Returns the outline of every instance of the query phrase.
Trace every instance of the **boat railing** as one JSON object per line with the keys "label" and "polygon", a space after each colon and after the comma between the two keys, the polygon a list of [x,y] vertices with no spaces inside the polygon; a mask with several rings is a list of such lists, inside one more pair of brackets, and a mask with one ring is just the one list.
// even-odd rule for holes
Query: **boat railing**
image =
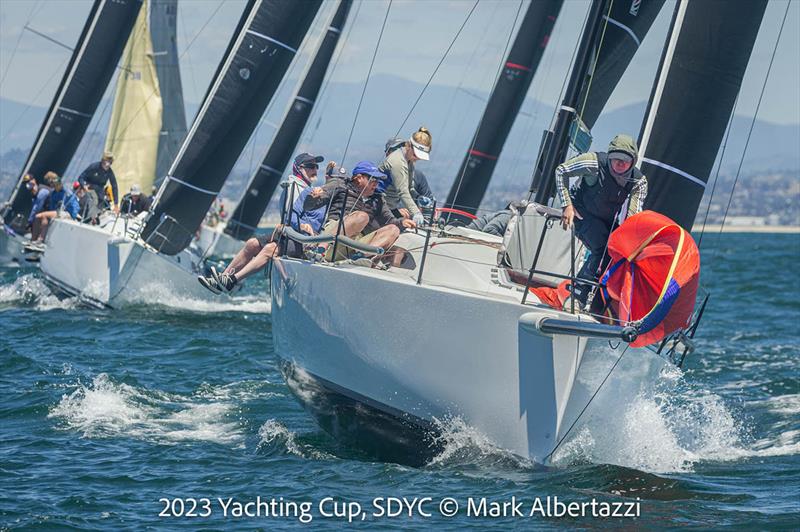
{"label": "boat railing", "polygon": [[[144,242],[155,250],[160,253],[162,248],[166,243],[171,242],[170,237],[170,233],[176,228],[181,230],[188,236],[183,240],[190,242],[193,234],[185,228],[174,218],[164,212],[161,216],[158,224]],[[160,239],[158,246],[152,244],[154,237],[159,237]],[[142,224],[137,239],[140,236],[145,224]],[[162,233],[162,226],[166,226],[166,231]]]}
{"label": "boat railing", "polygon": [[285,236],[291,240],[304,245],[311,244],[331,243],[337,241],[346,246],[361,252],[380,255],[386,252],[382,247],[371,246],[365,243],[359,242],[344,235],[329,235],[325,234],[315,235],[306,235],[297,231],[289,226],[285,226],[283,230]]}

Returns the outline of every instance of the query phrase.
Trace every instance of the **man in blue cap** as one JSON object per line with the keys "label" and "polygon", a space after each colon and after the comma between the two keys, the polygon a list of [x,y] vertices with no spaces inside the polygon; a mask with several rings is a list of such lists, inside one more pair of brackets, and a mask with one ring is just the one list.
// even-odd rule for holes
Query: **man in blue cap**
{"label": "man in blue cap", "polygon": [[[369,161],[361,161],[353,168],[352,177],[349,181],[330,180],[325,186],[313,189],[305,200],[303,209],[310,210],[329,203],[328,220],[323,229],[322,233],[335,234],[339,228],[341,212],[345,213],[342,232],[347,236],[367,244],[389,250],[404,228],[416,228],[416,223],[412,220],[400,218],[393,215],[381,194],[375,194],[379,182],[387,178],[386,174],[380,171],[375,164]],[[349,257],[350,251],[344,246],[337,246],[337,257],[332,258],[332,247],[325,255],[328,260],[338,260]]]}

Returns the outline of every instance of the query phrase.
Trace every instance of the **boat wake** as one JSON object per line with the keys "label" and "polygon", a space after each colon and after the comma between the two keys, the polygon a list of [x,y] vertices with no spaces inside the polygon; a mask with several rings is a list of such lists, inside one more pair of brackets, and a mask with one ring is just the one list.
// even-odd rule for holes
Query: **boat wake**
{"label": "boat wake", "polygon": [[75,298],[60,299],[53,294],[42,279],[32,273],[28,273],[16,278],[13,283],[0,286],[0,309],[6,307],[24,307],[39,310],[68,309],[76,308],[79,304]]}
{"label": "boat wake", "polygon": [[143,304],[170,308],[202,313],[231,312],[256,313],[269,314],[271,310],[271,302],[269,296],[265,294],[260,295],[222,296],[211,296],[207,299],[178,295],[167,288],[159,285],[152,285],[139,290],[134,294],[126,295],[123,306],[139,306]]}
{"label": "boat wake", "polygon": [[97,438],[125,436],[163,444],[171,444],[188,441],[201,441],[236,447],[244,447],[245,430],[236,418],[238,406],[256,393],[245,383],[215,387],[207,385],[191,395],[172,394],[151,390],[116,382],[104,372],[96,376],[89,385],[79,384],[72,393],[64,395],[58,404],[51,408],[48,417],[62,423],[62,429],[80,431],[87,438]]}

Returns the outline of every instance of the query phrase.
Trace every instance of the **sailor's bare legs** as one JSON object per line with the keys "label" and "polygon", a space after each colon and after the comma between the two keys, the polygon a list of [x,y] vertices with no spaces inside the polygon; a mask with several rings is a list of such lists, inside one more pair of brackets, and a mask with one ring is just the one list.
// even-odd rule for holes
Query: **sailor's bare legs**
{"label": "sailor's bare legs", "polygon": [[49,221],[57,216],[57,211],[46,211],[36,215],[32,225],[31,240],[40,242],[44,240],[48,229]]}
{"label": "sailor's bare legs", "polygon": [[349,237],[355,236],[362,232],[369,222],[369,216],[366,212],[358,211],[345,216],[344,221],[344,234]]}
{"label": "sailor's bare legs", "polygon": [[239,270],[235,272],[237,281],[241,282],[249,276],[265,267],[268,262],[277,254],[277,242],[269,242],[248,262]]}
{"label": "sailor's bare legs", "polygon": [[400,234],[400,231],[398,227],[394,225],[386,225],[373,232],[369,245],[373,246],[380,247],[386,250],[396,241]]}
{"label": "sailor's bare legs", "polygon": [[262,249],[257,239],[255,238],[251,238],[246,241],[244,246],[236,255],[223,272],[225,274],[232,274],[237,272],[252,260]]}

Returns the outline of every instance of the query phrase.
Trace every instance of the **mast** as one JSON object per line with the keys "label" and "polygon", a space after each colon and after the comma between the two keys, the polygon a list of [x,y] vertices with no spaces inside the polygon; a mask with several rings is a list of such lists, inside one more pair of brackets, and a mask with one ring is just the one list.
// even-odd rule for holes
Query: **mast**
{"label": "mast", "polygon": [[291,63],[321,4],[321,0],[292,1],[288,0],[250,0],[232,40],[195,120],[157,195],[153,210],[141,234],[142,238],[157,250],[174,256],[186,247],[218,193]]}
{"label": "mast", "polygon": [[607,10],[607,0],[592,0],[588,16],[561,106],[557,112],[550,130],[546,131],[530,191],[535,193],[535,201],[545,205],[553,192],[554,186],[552,177],[556,167],[565,159],[569,144],[569,129],[576,115],[579,102],[579,96],[589,71],[594,54],[592,53],[605,20],[603,15]]}
{"label": "mast", "polygon": [[691,229],[739,91],[767,4],[767,0],[751,0],[747,2],[730,2],[726,0],[709,0],[697,1],[679,0],[674,14],[672,26],[653,88],[639,139],[641,169],[648,179],[649,193],[646,199],[645,208],[657,211],[673,219],[687,230]]}
{"label": "mast", "polygon": [[[162,117],[155,174],[157,179],[166,175],[171,164],[178,152],[187,132],[186,118],[177,47],[177,18],[178,0],[150,0],[150,32],[152,40],[153,53],[162,102]],[[143,191],[149,194],[149,189]]]}
{"label": "mast", "polygon": [[106,138],[105,150],[114,153],[114,172],[118,182],[120,195],[124,195],[134,183],[148,193],[156,176],[156,161],[162,123],[162,104],[147,16],[147,0],[145,0],[123,54],[123,63],[118,76],[113,107]]}
{"label": "mast", "polygon": [[94,114],[106,88],[117,66],[142,4],[141,0],[95,0],[63,77],[56,92],[10,199],[10,206],[4,214],[5,223],[10,224],[13,219],[20,216],[25,217],[29,214],[32,202],[28,196],[19,193],[23,175],[30,174],[40,180],[48,170],[63,175],[79,144]]}
{"label": "mast", "polygon": [[482,200],[504,145],[521,107],[545,50],[564,0],[532,0],[527,10],[506,60],[503,70],[497,80],[469,149],[466,153],[447,198],[446,204],[475,214]]}
{"label": "mast", "polygon": [[289,162],[308,120],[324,79],[328,67],[352,4],[352,0],[341,0],[324,37],[298,91],[285,116],[262,162],[251,179],[245,192],[225,228],[226,234],[243,241],[251,237],[270,200],[282,177],[282,172]]}

